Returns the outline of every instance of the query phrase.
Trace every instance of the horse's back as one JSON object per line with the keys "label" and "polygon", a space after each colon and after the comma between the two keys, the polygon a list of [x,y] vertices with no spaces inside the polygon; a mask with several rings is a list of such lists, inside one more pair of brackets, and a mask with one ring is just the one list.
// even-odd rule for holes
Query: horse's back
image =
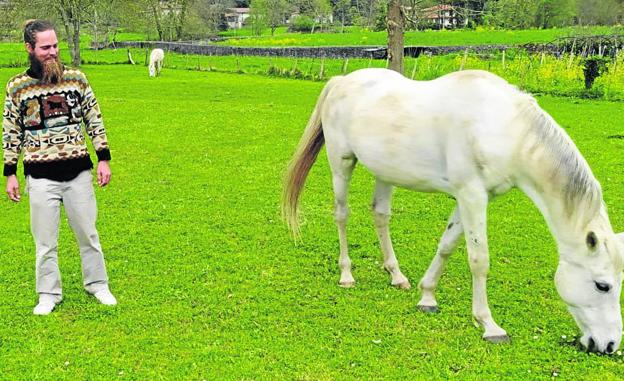
{"label": "horse's back", "polygon": [[[405,187],[427,191],[450,191],[453,172],[457,170],[457,166],[484,166],[479,161],[487,163],[499,161],[495,166],[505,166],[510,160],[511,145],[516,137],[508,128],[527,96],[501,78],[485,71],[465,71],[452,73],[431,81],[412,81],[395,72],[383,69],[364,69],[343,77],[330,91],[322,111],[323,128],[326,138],[328,149],[343,155],[352,153],[380,179]],[[495,168],[494,172],[504,172],[504,168]]]}
{"label": "horse's back", "polygon": [[[369,125],[380,117],[390,120],[394,116],[414,117],[432,115],[460,120],[470,118],[486,117],[490,114],[497,114],[501,111],[508,111],[525,102],[529,97],[501,78],[489,72],[477,70],[454,72],[430,81],[416,81],[410,80],[396,72],[384,69],[363,69],[342,77],[331,90],[328,96],[327,108],[334,113],[342,110],[349,113],[351,118],[364,119],[358,127]],[[424,126],[429,129],[443,126],[435,123]],[[470,124],[460,123],[465,127]]]}
{"label": "horse's back", "polygon": [[158,48],[154,49],[153,49],[150,55],[150,60],[153,62],[162,60],[164,57],[164,52],[162,49]]}

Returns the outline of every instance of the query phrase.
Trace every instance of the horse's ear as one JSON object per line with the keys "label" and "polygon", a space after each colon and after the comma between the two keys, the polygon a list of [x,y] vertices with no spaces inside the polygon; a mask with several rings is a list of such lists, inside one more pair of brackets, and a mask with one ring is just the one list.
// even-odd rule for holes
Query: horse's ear
{"label": "horse's ear", "polygon": [[587,246],[592,250],[595,249],[598,243],[598,240],[594,232],[592,231],[590,231],[587,236],[586,239]]}

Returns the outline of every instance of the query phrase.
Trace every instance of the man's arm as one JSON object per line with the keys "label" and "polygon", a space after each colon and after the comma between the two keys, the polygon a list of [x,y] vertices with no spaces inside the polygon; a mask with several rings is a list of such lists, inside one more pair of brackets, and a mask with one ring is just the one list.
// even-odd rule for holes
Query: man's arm
{"label": "man's arm", "polygon": [[7,177],[6,191],[10,199],[16,202],[20,200],[19,185],[16,174],[18,160],[22,149],[23,141],[23,131],[21,127],[19,108],[11,96],[7,86],[3,115],[3,120],[2,124],[3,132],[2,136],[3,140],[3,152],[4,164],[3,175]]}
{"label": "man's arm", "polygon": [[97,175],[98,185],[101,187],[105,186],[110,182],[111,174],[109,163],[111,157],[106,134],[99,106],[92,90],[85,79],[86,87],[82,96],[81,104],[86,131],[90,138],[98,158]]}
{"label": "man's arm", "polygon": [[81,103],[83,118],[87,133],[91,140],[99,161],[109,161],[111,160],[105,128],[99,106],[91,87],[87,84],[82,96]]}

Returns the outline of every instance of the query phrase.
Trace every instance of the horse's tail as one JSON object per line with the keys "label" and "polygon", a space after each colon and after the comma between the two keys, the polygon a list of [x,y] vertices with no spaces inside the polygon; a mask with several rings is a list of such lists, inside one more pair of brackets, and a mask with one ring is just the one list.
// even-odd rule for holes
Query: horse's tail
{"label": "horse's tail", "polygon": [[338,83],[341,76],[337,76],[330,79],[323,89],[320,95],[296,150],[289,163],[284,181],[284,185],[281,206],[283,219],[295,237],[299,237],[299,214],[298,205],[300,196],[308,174],[318,155],[324,143],[324,137],[322,128],[321,113],[326,98],[330,90]]}

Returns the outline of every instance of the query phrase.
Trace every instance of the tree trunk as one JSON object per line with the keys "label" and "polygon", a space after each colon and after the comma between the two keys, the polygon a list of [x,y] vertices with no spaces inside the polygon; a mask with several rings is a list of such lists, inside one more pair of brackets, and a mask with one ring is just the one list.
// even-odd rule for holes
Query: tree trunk
{"label": "tree trunk", "polygon": [[401,7],[401,0],[389,0],[387,20],[388,40],[388,51],[389,69],[396,71],[403,74],[404,41],[404,16]]}
{"label": "tree trunk", "polygon": [[81,66],[80,43],[80,19],[79,15],[75,15],[72,23],[73,25],[73,33],[72,40],[73,38],[72,49],[72,66],[77,67]]}
{"label": "tree trunk", "polygon": [[59,1],[56,5],[62,20],[65,31],[67,36],[67,40],[70,52],[72,66],[79,67],[81,62],[80,57],[80,38],[79,33],[80,29],[78,13],[79,11],[73,3],[68,3],[64,1]]}
{"label": "tree trunk", "polygon": [[154,16],[154,20],[156,25],[156,29],[158,34],[159,41],[164,41],[164,35],[159,13],[159,9],[155,6],[157,5],[152,4],[152,11]]}
{"label": "tree trunk", "polygon": [[[92,23],[93,27],[93,40],[91,45],[96,47],[94,48],[98,49],[99,47],[99,38],[98,21],[99,23],[97,9],[94,9],[93,19]],[[94,43],[96,44],[94,46],[93,42]]]}
{"label": "tree trunk", "polygon": [[181,40],[183,35],[183,31],[184,25],[186,21],[187,5],[187,1],[183,0],[180,5],[180,9],[178,14],[176,26],[176,36],[177,40]]}

